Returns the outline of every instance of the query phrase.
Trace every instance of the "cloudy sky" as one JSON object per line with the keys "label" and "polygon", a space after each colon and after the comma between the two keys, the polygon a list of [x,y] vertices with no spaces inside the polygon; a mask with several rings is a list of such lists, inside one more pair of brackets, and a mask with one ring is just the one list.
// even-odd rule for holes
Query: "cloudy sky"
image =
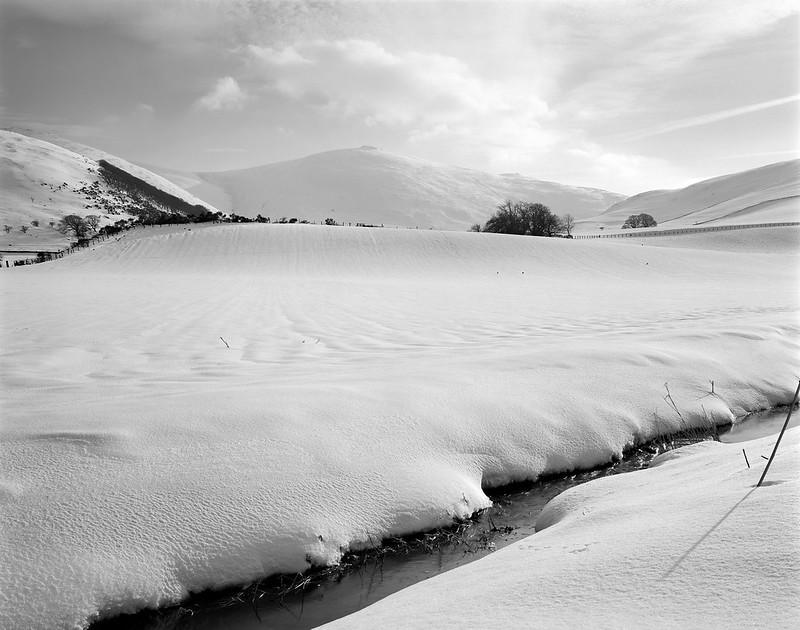
{"label": "cloudy sky", "polygon": [[631,194],[649,189],[680,186],[712,176],[800,156],[800,23],[795,0],[720,1],[616,0],[501,2],[261,2],[257,0],[0,0],[0,126],[54,133],[147,164],[185,170],[224,170],[295,158],[325,150],[371,144],[388,151],[494,172],[511,172]]}

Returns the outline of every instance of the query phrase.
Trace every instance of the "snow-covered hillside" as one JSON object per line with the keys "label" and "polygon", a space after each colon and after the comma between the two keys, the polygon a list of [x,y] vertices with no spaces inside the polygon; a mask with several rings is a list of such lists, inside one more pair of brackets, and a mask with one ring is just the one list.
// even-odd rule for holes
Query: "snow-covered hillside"
{"label": "snow-covered hillside", "polygon": [[318,222],[330,217],[340,222],[363,223],[392,226],[463,230],[475,223],[484,223],[494,211],[497,205],[507,199],[542,202],[557,214],[571,213],[575,217],[583,218],[597,214],[625,197],[604,190],[577,187],[533,179],[516,174],[496,175],[389,153],[370,147],[320,153],[296,160],[281,162],[244,170],[192,174],[163,171],[167,176],[226,211],[231,210],[246,216],[264,215],[275,219],[282,216],[302,218]]}
{"label": "snow-covered hillside", "polygon": [[[118,220],[129,218],[135,214],[136,202],[122,191],[109,186],[100,173],[99,161],[104,160],[157,188],[192,205],[203,205],[213,212],[214,208],[160,176],[98,150],[72,144],[74,149],[82,148],[82,154],[62,146],[14,132],[0,130],[0,226],[9,225],[12,231],[0,233],[0,242],[4,247],[25,248],[61,246],[69,240],[51,226],[68,214],[101,216],[101,224],[113,223]],[[21,226],[27,226],[27,233],[20,230]],[[37,221],[39,226],[32,225],[31,221]]]}
{"label": "snow-covered hillside", "polygon": [[645,213],[653,216],[661,227],[707,226],[733,224],[751,224],[775,222],[800,222],[800,159],[772,164],[750,170],[702,181],[682,189],[648,191],[617,202],[599,216],[580,221],[579,230],[610,229],[619,229],[630,215]]}
{"label": "snow-covered hillside", "polygon": [[[434,527],[489,505],[486,487],[608,461],[634,442],[690,424],[728,421],[738,414],[787,402],[794,391],[800,337],[797,254],[781,247],[778,254],[744,244],[736,251],[711,251],[557,239],[417,230],[250,224],[141,229],[59,261],[1,272],[3,316],[0,320],[0,524],[0,626],[12,628],[79,627],[95,617],[175,602],[191,591],[234,584],[337,560],[344,550],[392,535]],[[585,540],[568,532],[570,545]]]}

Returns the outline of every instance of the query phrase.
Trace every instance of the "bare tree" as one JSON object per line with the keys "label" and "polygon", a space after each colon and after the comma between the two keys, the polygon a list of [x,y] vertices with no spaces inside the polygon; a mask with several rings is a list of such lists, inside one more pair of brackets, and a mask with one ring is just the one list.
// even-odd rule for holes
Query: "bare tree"
{"label": "bare tree", "polygon": [[12,228],[12,226],[5,224],[3,227],[4,230],[7,234],[11,232]]}
{"label": "bare tree", "polygon": [[100,225],[101,220],[99,216],[95,215],[88,215],[83,219],[91,231],[96,232]]}
{"label": "bare tree", "polygon": [[573,228],[575,227],[575,220],[572,214],[567,213],[561,217],[561,225],[567,237],[571,237]]}
{"label": "bare tree", "polygon": [[24,234],[28,232],[29,228],[30,227],[26,225],[22,225],[21,227],[20,225],[20,232],[22,232]]}
{"label": "bare tree", "polygon": [[74,234],[76,237],[81,238],[85,237],[89,231],[89,227],[83,218],[77,215],[67,215],[59,222],[58,229],[60,232],[66,235]]}

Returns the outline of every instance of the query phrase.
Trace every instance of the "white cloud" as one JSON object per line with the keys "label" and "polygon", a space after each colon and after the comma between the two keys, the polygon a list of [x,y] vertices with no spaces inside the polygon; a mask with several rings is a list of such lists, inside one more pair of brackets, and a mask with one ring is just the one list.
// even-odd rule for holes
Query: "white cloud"
{"label": "white cloud", "polygon": [[794,148],[796,149],[791,149],[775,151],[765,151],[741,153],[739,154],[723,155],[718,158],[722,160],[758,157],[782,158],[789,159],[800,157],[800,148]]}
{"label": "white cloud", "polygon": [[116,27],[122,26],[127,34],[153,45],[171,47],[177,42],[179,48],[194,40],[211,37],[220,30],[220,24],[228,10],[224,3],[213,0],[201,0],[193,2],[171,2],[160,0],[141,0],[135,3],[128,0],[75,0],[56,2],[52,0],[0,0],[0,4],[10,8],[21,7],[27,13],[65,25]]}
{"label": "white cloud", "polygon": [[246,48],[251,56],[266,64],[277,66],[289,66],[313,63],[304,57],[291,45],[279,50],[271,47],[266,47],[250,45]]}
{"label": "white cloud", "polygon": [[[579,20],[569,13],[569,7],[559,8],[555,13],[560,29],[553,29],[553,36],[544,31],[547,51],[558,50],[559,58],[553,62],[573,85],[566,95],[572,114],[585,121],[615,118],[648,110],[658,103],[662,92],[685,74],[693,72],[698,61],[721,50],[735,42],[755,36],[781,19],[798,13],[794,0],[742,0],[733,6],[726,0],[707,0],[703,2],[679,2],[664,0],[652,2],[618,1],[579,4],[581,8]],[[547,37],[555,37],[558,41],[548,41]]]}
{"label": "white cloud", "polygon": [[246,149],[239,147],[207,147],[202,150],[207,153],[220,153],[224,154],[233,153],[242,153],[246,152]]}
{"label": "white cloud", "polygon": [[639,139],[663,134],[682,129],[700,126],[767,109],[800,101],[800,93],[791,96],[765,101],[741,107],[727,109],[698,116],[677,120],[662,124],[650,129],[626,135],[624,139]]}
{"label": "white cloud", "polygon": [[[88,0],[60,3],[49,0],[0,0],[17,8],[16,14],[83,29],[113,28],[123,43],[144,43],[156,51],[171,50],[162,60],[170,80],[154,103],[159,113],[138,102],[146,91],[132,90],[124,106],[118,98],[92,120],[137,142],[145,130],[159,130],[162,116],[194,89],[194,112],[248,110],[209,128],[206,116],[187,116],[173,127],[177,136],[191,139],[182,150],[186,159],[194,159],[197,137],[220,149],[255,132],[271,139],[280,134],[283,142],[262,143],[264,159],[273,160],[332,147],[369,143],[435,160],[494,171],[520,171],[530,175],[635,192],[647,187],[672,185],[693,169],[700,170],[721,151],[754,157],[792,145],[794,126],[777,138],[757,143],[726,138],[723,149],[710,144],[673,147],[669,139],[625,145],[620,139],[656,135],[745,113],[741,106],[781,94],[777,85],[792,85],[786,74],[765,66],[765,75],[776,77],[769,89],[746,91],[757,63],[750,51],[796,44],[789,29],[771,26],[797,11],[796,0],[739,0],[733,9],[728,0],[647,0],[542,0],[538,2],[492,4],[408,3],[275,3],[198,0],[183,2]],[[0,111],[4,119],[22,116],[19,109]],[[20,27],[13,36],[37,34]],[[197,90],[197,76],[209,82]]]}
{"label": "white cloud", "polygon": [[629,194],[660,186],[677,186],[688,183],[686,173],[669,165],[665,160],[633,153],[616,152],[589,140],[583,130],[575,127],[576,118],[555,113],[523,77],[516,81],[501,81],[481,76],[462,60],[441,54],[390,50],[375,41],[349,40],[297,42],[283,49],[249,46],[246,51],[249,62],[248,82],[260,81],[272,99],[277,94],[331,120],[332,124],[356,122],[372,130],[383,130],[404,141],[407,152],[447,162],[468,165],[494,172],[518,171],[538,177],[582,185],[591,185]]}
{"label": "white cloud", "polygon": [[232,76],[227,76],[219,79],[213,89],[195,102],[195,108],[210,111],[233,110],[238,110],[242,108],[247,97],[246,93],[242,90],[237,81]]}
{"label": "white cloud", "polygon": [[556,172],[556,179],[604,188],[626,194],[634,194],[653,189],[682,187],[691,183],[691,178],[682,170],[674,166],[664,159],[632,153],[623,153],[609,150],[594,142],[584,141],[562,151],[553,162],[564,164],[568,170]]}
{"label": "white cloud", "polygon": [[541,124],[552,116],[547,104],[535,94],[525,82],[501,83],[478,76],[461,60],[445,55],[412,51],[394,52],[375,42],[355,39],[302,42],[280,50],[254,46],[247,47],[251,70],[270,90],[332,118],[359,122],[369,127],[387,127],[405,134],[405,138],[416,142],[443,141],[449,138],[481,144],[534,143],[539,145],[548,143],[550,135]]}

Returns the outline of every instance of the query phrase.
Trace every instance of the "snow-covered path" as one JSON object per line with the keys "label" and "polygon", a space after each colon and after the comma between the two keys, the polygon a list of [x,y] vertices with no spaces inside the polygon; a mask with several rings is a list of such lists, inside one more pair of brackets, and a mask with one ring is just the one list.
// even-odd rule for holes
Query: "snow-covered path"
{"label": "snow-covered path", "polygon": [[[344,549],[371,539],[435,526],[489,504],[483,487],[606,461],[633,442],[665,430],[774,405],[790,398],[798,353],[797,254],[690,250],[479,234],[290,226],[245,225],[144,231],[60,261],[2,274],[1,364],[3,421],[0,442],[0,622],[21,627],[77,626],[97,616],[176,601],[192,590],[239,583],[273,572],[301,570],[311,562],[334,562]],[[682,418],[664,400],[666,383]]]}

